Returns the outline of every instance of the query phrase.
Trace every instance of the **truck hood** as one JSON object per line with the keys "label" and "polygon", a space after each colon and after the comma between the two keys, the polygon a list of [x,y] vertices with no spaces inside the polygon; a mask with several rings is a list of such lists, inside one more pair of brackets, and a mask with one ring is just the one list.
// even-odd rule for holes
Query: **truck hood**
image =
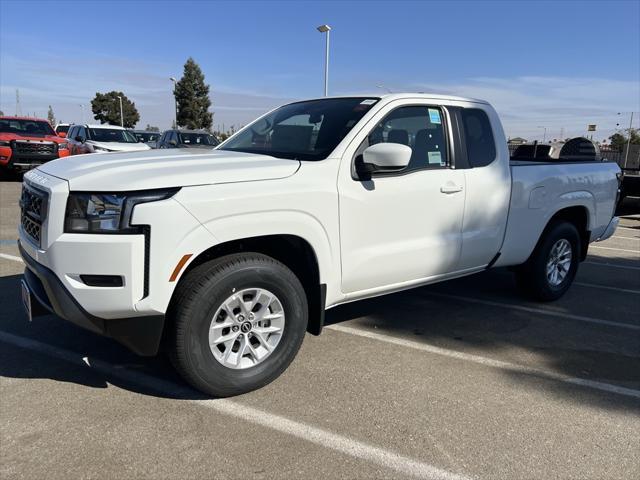
{"label": "truck hood", "polygon": [[23,135],[16,133],[1,132],[0,135],[0,140],[5,141],[17,140],[21,141],[40,142],[44,142],[65,143],[66,139],[57,136],[49,135],[37,135],[35,134]]}
{"label": "truck hood", "polygon": [[293,175],[299,168],[300,162],[296,160],[280,159],[264,155],[216,150],[181,149],[153,150],[139,152],[92,154],[72,156],[48,162],[37,168],[42,172],[68,181],[71,191],[127,191],[209,184],[243,182],[283,178]]}

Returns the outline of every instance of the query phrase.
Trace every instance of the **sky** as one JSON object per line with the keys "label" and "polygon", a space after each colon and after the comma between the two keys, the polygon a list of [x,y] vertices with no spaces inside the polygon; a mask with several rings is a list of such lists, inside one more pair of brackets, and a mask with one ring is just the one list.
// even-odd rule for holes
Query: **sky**
{"label": "sky", "polygon": [[[171,127],[174,108],[170,76],[180,78],[185,60],[192,56],[200,65],[211,90],[214,129],[245,124],[271,108],[293,100],[323,96],[325,36],[315,29],[322,23],[331,25],[329,95],[395,92],[432,92],[474,97],[490,101],[501,115],[507,136],[541,140],[546,131],[546,139],[584,135],[587,124],[597,124],[596,139],[602,140],[629,123],[629,111],[640,111],[640,0],[616,1],[265,1],[159,1],[151,0],[59,1],[0,0],[0,109],[6,114],[16,114],[16,89],[20,89],[20,112],[45,118],[49,104],[59,121],[81,123],[84,106],[84,121],[92,121],[89,104],[96,92],[122,91],[137,105],[141,118],[138,126]],[[640,126],[640,113],[635,114],[634,127]]]}

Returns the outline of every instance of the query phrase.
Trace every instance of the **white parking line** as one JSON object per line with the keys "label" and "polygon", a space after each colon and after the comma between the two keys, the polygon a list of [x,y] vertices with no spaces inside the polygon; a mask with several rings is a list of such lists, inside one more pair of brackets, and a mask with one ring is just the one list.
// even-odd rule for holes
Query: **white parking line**
{"label": "white parking line", "polygon": [[614,235],[609,238],[621,239],[630,240],[640,241],[640,239],[639,237],[631,236],[622,236]]}
{"label": "white parking line", "polygon": [[383,335],[368,331],[340,325],[330,325],[325,328],[396,345],[478,364],[495,368],[503,369],[527,374],[531,374],[549,379],[586,387],[598,390],[636,398],[640,398],[640,390],[633,389],[581,378],[569,376],[537,368],[489,358],[434,346],[409,340]]}
{"label": "white parking line", "polygon": [[602,289],[621,292],[623,293],[640,294],[640,290],[627,289],[607,286],[603,285],[594,284],[579,282],[574,282],[574,285],[582,286],[585,287]]}
{"label": "white parking line", "polygon": [[634,270],[640,270],[640,267],[631,266],[625,265],[614,264],[605,262],[584,261],[583,264],[597,265],[600,266],[615,268]]}
{"label": "white parking line", "polygon": [[590,248],[601,249],[606,250],[617,251],[630,253],[634,253],[640,255],[640,252],[637,250],[624,249],[609,247],[590,245],[589,249]]}
{"label": "white parking line", "polygon": [[487,300],[460,296],[435,292],[424,292],[428,295],[436,296],[465,302],[497,307],[508,309],[515,310],[567,319],[572,320],[609,326],[634,330],[640,330],[640,325],[631,324],[600,319],[550,310],[546,309],[530,307],[508,303]]}
{"label": "white parking line", "polygon": [[[212,409],[219,413],[271,429],[349,456],[370,462],[402,474],[424,479],[469,480],[469,477],[453,473],[423,462],[330,431],[251,407],[243,405],[239,402],[225,399],[214,400],[185,400],[191,403]],[[81,354],[23,337],[0,331],[0,341],[22,348],[38,352],[47,356],[63,360],[84,368],[89,368],[104,375],[114,377],[163,394],[187,398],[194,396],[194,391],[168,381],[143,373],[119,368],[100,360],[93,359],[85,362]]]}
{"label": "white parking line", "polygon": [[22,258],[15,256],[7,254],[0,253],[0,258],[1,258],[14,261],[17,262],[23,263],[23,262]]}

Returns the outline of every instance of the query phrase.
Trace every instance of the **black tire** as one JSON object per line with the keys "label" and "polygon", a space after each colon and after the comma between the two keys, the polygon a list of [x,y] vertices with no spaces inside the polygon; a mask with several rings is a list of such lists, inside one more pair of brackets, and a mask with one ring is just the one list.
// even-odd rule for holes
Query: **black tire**
{"label": "black tire", "polygon": [[[555,221],[547,227],[533,252],[527,262],[516,269],[516,282],[521,291],[533,299],[546,302],[556,300],[563,296],[570,287],[576,275],[581,256],[581,244],[579,232],[574,224],[564,221]],[[547,277],[546,269],[548,260],[554,245],[562,239],[566,239],[571,247],[571,261],[568,273],[559,285],[552,285]]]}
{"label": "black tire", "polygon": [[[286,266],[272,258],[258,253],[243,253],[225,256],[205,263],[193,269],[183,278],[178,286],[168,313],[174,329],[171,354],[172,363],[181,376],[196,389],[215,397],[227,397],[241,394],[263,387],[271,382],[284,372],[296,355],[302,343],[307,328],[308,310],[304,289],[299,280]],[[248,288],[265,288],[276,295],[282,304],[286,320],[282,337],[272,353],[259,364],[245,369],[233,369],[222,364],[214,356],[209,346],[208,333],[211,322],[218,308],[234,292]]]}

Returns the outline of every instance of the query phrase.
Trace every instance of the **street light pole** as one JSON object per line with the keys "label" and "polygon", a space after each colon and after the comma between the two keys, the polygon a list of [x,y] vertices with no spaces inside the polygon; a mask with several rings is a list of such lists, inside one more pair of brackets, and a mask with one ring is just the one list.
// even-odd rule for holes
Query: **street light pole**
{"label": "street light pole", "polygon": [[170,77],[170,81],[173,82],[174,87],[173,91],[174,99],[174,105],[175,109],[174,116],[174,128],[177,128],[178,126],[177,122],[178,110],[176,94],[176,90],[177,82],[176,78],[172,77]]}
{"label": "street light pole", "polygon": [[627,167],[627,162],[630,149],[630,143],[632,134],[633,118],[634,112],[631,112],[630,119],[628,134],[627,147],[625,155],[624,165],[623,169]]}
{"label": "street light pole", "polygon": [[121,125],[122,128],[124,128],[123,109],[122,97],[121,96],[117,96],[118,100],[119,98],[120,107]]}
{"label": "street light pole", "polygon": [[546,137],[547,127],[545,126],[538,126],[537,128],[544,128],[543,139],[542,143],[544,144],[546,141]]}
{"label": "street light pole", "polygon": [[324,97],[328,96],[328,86],[329,64],[329,54],[330,36],[331,26],[324,24],[317,27],[317,30],[322,33],[326,33],[325,59],[324,80]]}

